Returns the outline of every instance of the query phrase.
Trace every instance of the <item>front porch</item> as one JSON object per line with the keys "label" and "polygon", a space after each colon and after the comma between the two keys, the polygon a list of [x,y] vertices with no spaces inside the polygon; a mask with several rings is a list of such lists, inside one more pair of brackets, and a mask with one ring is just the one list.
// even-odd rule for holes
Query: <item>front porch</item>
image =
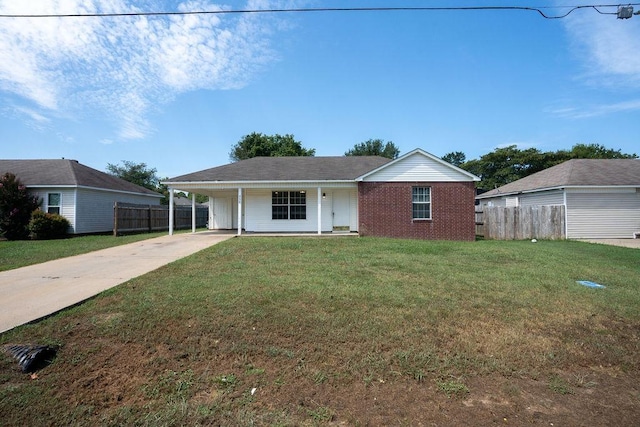
{"label": "front porch", "polygon": [[[189,192],[192,196],[192,210],[195,211],[195,192],[209,197],[209,212],[208,229],[232,232],[238,235],[248,234],[259,235],[306,235],[345,234],[358,233],[358,202],[357,183],[335,183],[330,186],[311,186],[307,183],[274,183],[231,188],[210,183],[197,185],[183,185],[170,187],[170,204],[173,204],[173,190]],[[173,224],[173,218],[169,218],[169,224]],[[169,226],[169,234],[173,234],[173,230]]]}

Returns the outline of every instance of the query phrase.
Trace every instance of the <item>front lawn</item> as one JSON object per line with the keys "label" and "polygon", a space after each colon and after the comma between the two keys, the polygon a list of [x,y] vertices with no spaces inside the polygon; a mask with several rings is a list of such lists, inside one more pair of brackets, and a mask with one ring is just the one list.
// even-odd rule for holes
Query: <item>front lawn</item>
{"label": "front lawn", "polygon": [[167,231],[161,232],[134,234],[116,237],[109,235],[93,235],[65,238],[67,239],[49,240],[0,241],[0,271],[8,270],[44,262],[60,258],[77,255],[111,247],[135,242],[155,237],[166,235]]}
{"label": "front lawn", "polygon": [[[56,360],[33,379],[20,372],[14,359],[0,356],[0,411],[5,425],[266,425],[283,426],[316,425],[634,425],[640,417],[640,250],[574,242],[439,242],[360,238],[289,238],[248,237],[229,240],[121,285],[81,305],[44,320],[0,335],[0,343],[38,343],[62,345]],[[588,280],[607,285],[606,289],[592,289],[576,284],[576,280]]]}

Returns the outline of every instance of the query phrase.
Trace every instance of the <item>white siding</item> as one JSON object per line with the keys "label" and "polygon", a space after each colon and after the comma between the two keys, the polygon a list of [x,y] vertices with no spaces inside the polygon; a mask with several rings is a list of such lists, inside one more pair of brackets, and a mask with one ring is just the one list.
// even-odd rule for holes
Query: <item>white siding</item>
{"label": "white siding", "polygon": [[51,193],[57,193],[61,195],[61,199],[60,214],[68,220],[71,226],[69,232],[72,233],[76,233],[76,216],[77,214],[75,206],[76,198],[76,188],[58,188],[52,187],[50,188],[30,188],[29,192],[37,197],[41,200],[41,207],[43,211],[47,212],[47,195]]}
{"label": "white siding", "polygon": [[75,234],[109,232],[113,230],[114,212],[114,206],[115,202],[139,204],[146,204],[157,205],[161,202],[159,198],[140,195],[136,195],[109,191],[97,190],[80,188],[77,190],[76,203],[76,223]]}
{"label": "white siding", "polygon": [[567,238],[573,239],[582,238],[632,238],[634,232],[640,231],[640,194],[635,189],[599,190],[577,190],[567,190]]}
{"label": "white siding", "polygon": [[[246,232],[317,232],[318,223],[317,210],[317,188],[288,188],[289,191],[306,190],[306,220],[272,220],[272,207],[271,190],[249,189],[244,191],[244,227]],[[322,189],[321,191],[327,195],[321,201],[322,210],[321,231],[326,232],[332,231],[332,189]],[[350,223],[351,231],[357,231],[357,189],[350,189]]]}
{"label": "white siding", "polygon": [[366,176],[362,181],[413,182],[449,182],[472,181],[472,178],[458,171],[448,164],[439,162],[419,153],[415,153],[370,175]]}
{"label": "white siding", "polygon": [[524,193],[519,196],[519,200],[520,206],[545,205],[563,205],[564,203],[562,190],[551,190],[549,191],[545,191],[533,193]]}

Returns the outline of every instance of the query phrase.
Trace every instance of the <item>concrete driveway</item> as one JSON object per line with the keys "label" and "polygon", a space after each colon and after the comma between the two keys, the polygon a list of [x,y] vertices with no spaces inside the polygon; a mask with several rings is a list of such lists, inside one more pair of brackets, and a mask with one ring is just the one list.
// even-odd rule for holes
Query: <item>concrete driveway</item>
{"label": "concrete driveway", "polygon": [[212,232],[200,232],[193,234],[178,234],[145,240],[138,242],[12,270],[0,272],[0,333],[51,314],[92,297],[108,289],[174,261],[233,237],[231,234],[219,234]]}
{"label": "concrete driveway", "polygon": [[581,239],[581,241],[592,243],[603,244],[617,246],[632,248],[640,249],[640,239]]}

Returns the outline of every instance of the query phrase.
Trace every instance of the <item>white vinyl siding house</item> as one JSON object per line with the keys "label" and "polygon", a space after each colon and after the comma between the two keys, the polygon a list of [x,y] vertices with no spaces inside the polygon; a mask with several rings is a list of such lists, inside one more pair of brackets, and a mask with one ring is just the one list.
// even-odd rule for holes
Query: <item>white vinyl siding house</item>
{"label": "white vinyl siding house", "polygon": [[517,198],[519,206],[538,206],[561,205],[565,206],[565,237],[571,239],[632,238],[640,233],[640,159],[573,159],[488,192],[477,196],[480,204],[491,206],[509,206],[508,201]]}
{"label": "white vinyl siding house", "polygon": [[41,207],[45,212],[58,213],[66,218],[71,224],[69,232],[75,234],[104,233],[113,231],[114,213],[115,202],[152,205],[159,205],[163,195],[83,165],[74,160],[60,159],[51,160],[0,160],[0,173],[13,173],[27,188],[30,193],[36,195],[41,201]]}
{"label": "white vinyl siding house", "polygon": [[633,238],[635,232],[640,232],[640,192],[633,188],[621,188],[619,189],[573,189],[567,190],[567,238]]}

